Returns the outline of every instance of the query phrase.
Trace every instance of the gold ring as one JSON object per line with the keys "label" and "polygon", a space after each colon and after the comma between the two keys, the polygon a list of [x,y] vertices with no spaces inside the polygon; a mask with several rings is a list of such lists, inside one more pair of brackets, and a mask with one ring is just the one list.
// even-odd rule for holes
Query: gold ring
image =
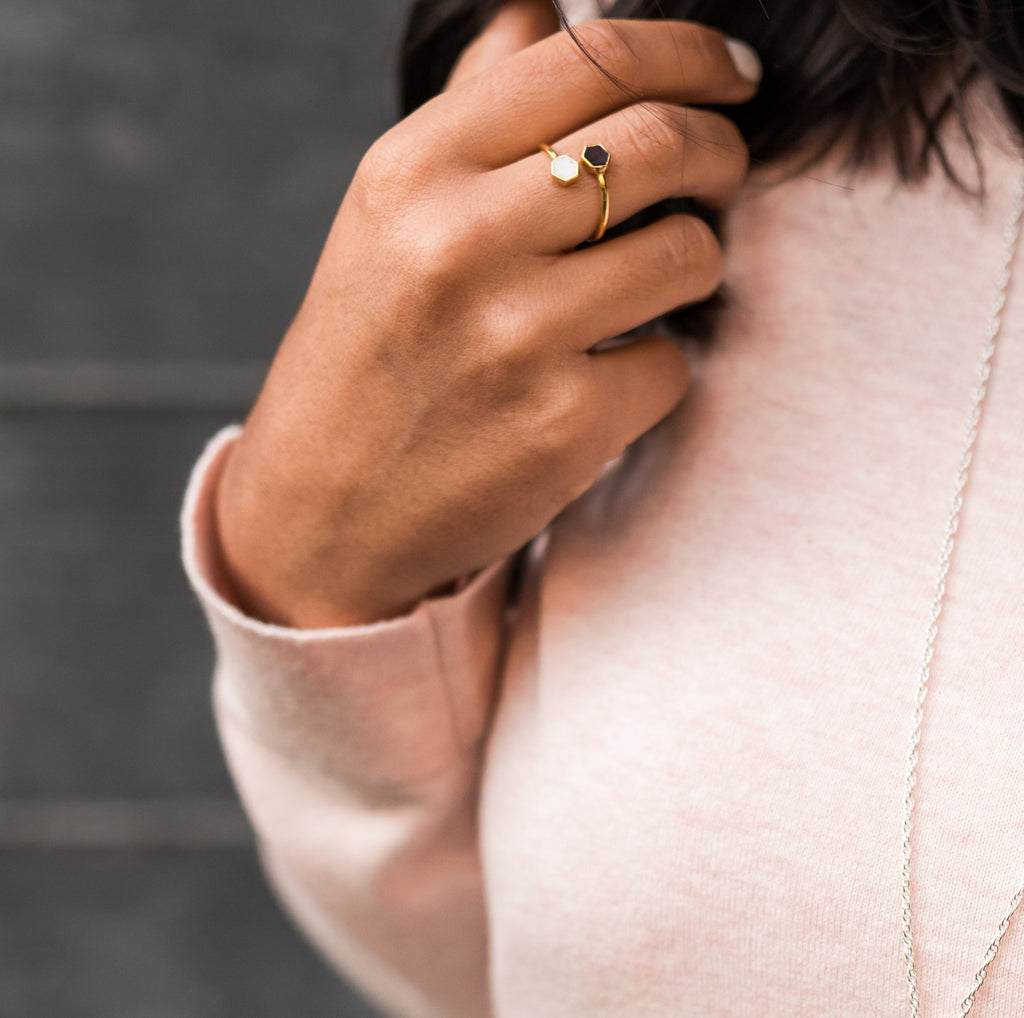
{"label": "gold ring", "polygon": [[576,182],[579,177],[579,163],[570,156],[558,154],[549,146],[543,144],[539,146],[551,159],[550,173],[553,178],[562,186],[568,186]]}
{"label": "gold ring", "polygon": [[601,145],[589,145],[584,147],[581,157],[582,164],[595,175],[600,188],[602,204],[600,218],[597,228],[590,238],[591,243],[600,240],[603,236],[608,225],[610,209],[608,190],[605,175],[610,162],[610,156],[607,150]]}

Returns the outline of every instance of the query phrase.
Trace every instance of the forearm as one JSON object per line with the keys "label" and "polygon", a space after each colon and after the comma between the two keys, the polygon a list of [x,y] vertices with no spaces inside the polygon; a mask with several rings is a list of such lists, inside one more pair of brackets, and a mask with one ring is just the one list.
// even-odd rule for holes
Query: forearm
{"label": "forearm", "polygon": [[256,830],[272,881],[311,939],[358,984],[397,1014],[417,1016],[487,1015],[485,914],[475,839],[478,774],[500,660],[508,569],[501,563],[484,572],[455,597],[427,601],[406,617],[373,625],[318,631],[292,630],[247,618],[230,599],[218,558],[212,509],[217,482],[233,437],[228,435],[212,445],[191,483],[183,519],[186,567],[212,626],[218,650],[215,696],[218,724],[231,769]]}

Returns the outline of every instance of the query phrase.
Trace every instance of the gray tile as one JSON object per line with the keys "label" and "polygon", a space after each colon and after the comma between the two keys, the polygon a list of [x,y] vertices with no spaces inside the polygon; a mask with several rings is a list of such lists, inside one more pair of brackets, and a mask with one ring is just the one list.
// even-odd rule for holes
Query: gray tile
{"label": "gray tile", "polygon": [[187,587],[178,562],[177,516],[188,468],[221,420],[209,414],[0,414],[0,641],[3,657],[0,686],[0,798],[101,796],[227,796],[231,794],[210,716],[208,688],[213,654],[205,623]]}
{"label": "gray tile", "polygon": [[253,831],[236,799],[101,799],[93,797],[86,799],[37,798],[0,801],[0,852],[18,849],[186,850],[252,847]]}
{"label": "gray tile", "polygon": [[0,326],[5,356],[75,355],[212,358],[268,356],[294,313],[348,180],[368,144],[393,120],[392,66],[405,0],[257,2],[235,5],[149,0],[0,0],[0,265]]}
{"label": "gray tile", "polygon": [[[0,1015],[22,1018],[373,1017],[299,940],[271,902],[245,841],[245,832],[222,762],[209,712],[210,641],[177,563],[177,513],[188,467],[225,415],[182,410],[220,404],[196,392],[186,369],[154,380],[153,364],[230,363],[230,408],[243,403],[253,381],[237,372],[267,362],[299,301],[336,208],[362,152],[393,118],[392,58],[406,1],[253,0],[243,6],[185,0],[0,0],[0,363],[26,362],[48,412],[0,412],[0,799],[8,837],[0,851]],[[25,407],[31,385],[10,375],[0,382],[3,408]],[[70,391],[88,413],[55,412]],[[168,851],[220,840],[221,851]],[[39,847],[56,840],[79,848],[57,851]],[[112,404],[146,413],[95,412]],[[201,380],[219,399],[226,386]],[[82,850],[101,843],[121,850]]]}
{"label": "gray tile", "polygon": [[250,852],[191,853],[0,852],[0,1014],[16,1018],[286,1018],[373,1018],[375,1013],[344,986],[296,935],[270,898]]}

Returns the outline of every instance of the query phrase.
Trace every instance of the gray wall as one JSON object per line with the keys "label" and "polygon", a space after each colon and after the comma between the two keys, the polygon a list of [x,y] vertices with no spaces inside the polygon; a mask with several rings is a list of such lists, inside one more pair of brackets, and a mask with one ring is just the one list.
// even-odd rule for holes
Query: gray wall
{"label": "gray wall", "polygon": [[206,0],[0,0],[0,833],[0,1015],[16,1018],[181,1018],[372,1015],[294,935],[262,885],[245,821],[235,805],[208,714],[211,644],[177,566],[176,515],[188,468],[210,433],[243,413],[308,280],[327,228],[362,151],[392,120],[392,65],[405,0],[254,0],[239,4]]}

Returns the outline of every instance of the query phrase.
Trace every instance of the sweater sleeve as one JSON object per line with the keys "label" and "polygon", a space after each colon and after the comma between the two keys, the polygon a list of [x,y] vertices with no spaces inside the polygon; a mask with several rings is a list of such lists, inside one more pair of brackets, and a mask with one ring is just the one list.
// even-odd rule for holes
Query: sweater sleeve
{"label": "sweater sleeve", "polygon": [[197,464],[186,497],[182,523],[185,568],[211,625],[217,651],[214,691],[215,714],[229,765],[255,829],[268,878],[305,933],[336,966],[390,1013],[409,1018],[483,1018],[488,1015],[486,919],[477,842],[476,814],[479,767],[499,667],[509,568],[506,562],[487,569],[454,596],[425,601],[406,617],[376,625],[301,632],[249,619],[229,602],[218,557],[212,515],[213,492],[237,428],[219,433]]}

